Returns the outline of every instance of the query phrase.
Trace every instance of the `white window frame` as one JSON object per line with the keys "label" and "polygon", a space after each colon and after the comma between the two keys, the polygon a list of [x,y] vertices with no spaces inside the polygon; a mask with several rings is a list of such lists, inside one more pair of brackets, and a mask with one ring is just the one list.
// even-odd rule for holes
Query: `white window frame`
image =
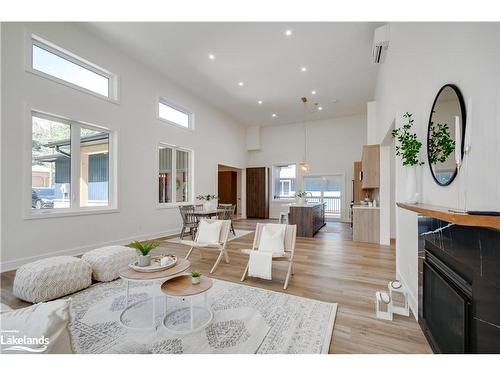
{"label": "white window frame", "polygon": [[[188,109],[169,100],[159,96],[156,105],[156,117],[158,120],[177,127],[181,129],[187,130],[194,131],[195,129],[194,113]],[[164,118],[160,116],[160,104],[165,105],[185,114],[188,116],[188,127],[185,127],[179,124]]]}
{"label": "white window frame", "polygon": [[[163,142],[160,142],[156,144],[155,156],[156,160],[156,171],[155,175],[154,192],[156,207],[160,209],[167,208],[176,208],[180,206],[194,204],[194,151],[191,149]],[[176,202],[175,184],[172,184],[172,189],[171,194],[173,202],[163,203],[159,203],[158,188],[158,177],[160,172],[159,157],[159,147],[164,147],[172,149],[172,177],[176,171],[176,160],[177,154],[175,151],[180,150],[178,151],[188,152],[189,156],[189,168],[188,177],[189,181],[188,202]]]}
{"label": "white window frame", "polygon": [[[66,86],[85,93],[119,105],[119,80],[117,75],[59,46],[34,34],[27,34],[25,70],[28,72]],[[108,96],[102,95],[96,92],[70,82],[33,68],[33,44],[55,55],[79,66],[85,69],[102,76],[108,79]]]}
{"label": "white window frame", "polygon": [[[27,188],[23,197],[25,208],[25,219],[38,219],[54,217],[75,216],[119,212],[118,205],[118,191],[117,184],[118,178],[117,174],[118,166],[117,158],[118,152],[117,141],[118,137],[117,132],[98,125],[72,120],[62,116],[56,115],[33,109],[29,111],[28,118],[26,152],[26,170],[24,186]],[[36,117],[43,118],[61,123],[70,125],[71,143],[71,196],[70,198],[71,204],[69,208],[57,208],[38,210],[33,210],[31,206],[32,182],[32,117]],[[108,149],[108,206],[80,207],[80,140],[80,128],[84,128],[97,131],[104,131],[109,134]]]}
{"label": "white window frame", "polygon": [[[277,167],[280,167],[288,165],[295,165],[295,171],[296,175],[295,177],[295,181],[296,191],[298,187],[299,175],[298,176],[299,172],[298,164],[293,162],[282,162],[284,163],[279,163],[275,164],[271,167],[272,175],[271,191],[272,195],[272,201],[275,202],[293,202],[295,201],[295,197],[283,198],[275,198],[276,194],[275,187],[275,179],[277,176],[275,175],[275,171]],[[286,180],[290,182],[290,189],[291,191],[291,179]]]}

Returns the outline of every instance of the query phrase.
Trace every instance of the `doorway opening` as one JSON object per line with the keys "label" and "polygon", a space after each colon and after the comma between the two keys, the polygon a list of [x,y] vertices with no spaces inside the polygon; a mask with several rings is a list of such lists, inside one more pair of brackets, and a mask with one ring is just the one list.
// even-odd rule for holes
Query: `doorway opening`
{"label": "doorway opening", "polygon": [[232,204],[236,206],[235,215],[240,218],[242,214],[242,185],[241,181],[242,177],[242,170],[238,168],[219,164],[218,167],[218,199],[219,204]]}

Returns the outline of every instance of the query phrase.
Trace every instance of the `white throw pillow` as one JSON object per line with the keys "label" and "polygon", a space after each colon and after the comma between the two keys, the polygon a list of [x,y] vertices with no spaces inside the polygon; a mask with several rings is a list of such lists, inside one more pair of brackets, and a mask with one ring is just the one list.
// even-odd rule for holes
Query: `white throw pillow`
{"label": "white throw pillow", "polygon": [[198,231],[198,235],[197,242],[201,243],[210,244],[215,244],[219,243],[221,227],[222,227],[222,221],[215,221],[211,223],[205,220],[201,220],[199,224]]}
{"label": "white throw pillow", "polygon": [[286,224],[266,224],[263,229],[261,235],[258,249],[261,251],[276,253],[284,253],[284,241],[286,226]]}
{"label": "white throw pillow", "polygon": [[0,317],[2,330],[2,339],[1,351],[4,353],[56,353],[60,354],[73,353],[68,325],[70,321],[70,310],[69,312],[70,299],[35,304],[25,308],[2,313]]}

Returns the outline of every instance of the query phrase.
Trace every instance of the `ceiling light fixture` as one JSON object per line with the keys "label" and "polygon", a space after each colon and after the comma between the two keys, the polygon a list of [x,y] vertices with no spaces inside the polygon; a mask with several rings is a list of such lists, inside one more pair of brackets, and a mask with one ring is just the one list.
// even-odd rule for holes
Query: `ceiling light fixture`
{"label": "ceiling light fixture", "polygon": [[319,106],[318,109],[320,111],[322,111],[323,107],[321,106]]}
{"label": "ceiling light fixture", "polygon": [[262,100],[258,100],[258,104],[260,105],[264,103],[263,102]]}
{"label": "ceiling light fixture", "polygon": [[243,85],[244,87],[244,82],[238,82],[238,86],[242,87]]}
{"label": "ceiling light fixture", "polygon": [[307,68],[306,67],[302,67],[301,70],[302,72],[306,72],[307,70]]}
{"label": "ceiling light fixture", "polygon": [[208,56],[210,60],[215,60],[215,55],[213,54],[209,54]]}
{"label": "ceiling light fixture", "polygon": [[292,30],[288,29],[290,30],[286,30],[285,33],[286,36],[291,36],[292,34]]}
{"label": "ceiling light fixture", "polygon": [[312,95],[316,95],[316,91],[314,90],[312,90],[311,93]]}
{"label": "ceiling light fixture", "polygon": [[277,117],[276,113],[273,113],[272,116],[273,118]]}

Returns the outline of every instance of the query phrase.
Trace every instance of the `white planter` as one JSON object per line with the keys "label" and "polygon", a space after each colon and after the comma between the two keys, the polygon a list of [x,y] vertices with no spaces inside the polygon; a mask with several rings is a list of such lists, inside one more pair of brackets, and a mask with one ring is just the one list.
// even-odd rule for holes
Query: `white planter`
{"label": "white planter", "polygon": [[217,201],[218,200],[214,199],[209,201],[204,201],[203,204],[204,210],[209,211],[209,210],[213,210],[217,208]]}
{"label": "white planter", "polygon": [[195,285],[199,284],[200,282],[200,277],[193,277],[191,278],[192,280],[192,284]]}
{"label": "white planter", "polygon": [[296,199],[296,203],[300,204],[304,204],[305,202],[305,198],[303,197],[297,197]]}
{"label": "white planter", "polygon": [[417,191],[417,166],[405,166],[405,202],[410,204],[414,204],[418,203],[419,198],[419,194]]}
{"label": "white planter", "polygon": [[145,255],[141,255],[140,254],[138,263],[139,267],[146,267],[150,265],[151,263],[151,259],[150,255],[143,256]]}

